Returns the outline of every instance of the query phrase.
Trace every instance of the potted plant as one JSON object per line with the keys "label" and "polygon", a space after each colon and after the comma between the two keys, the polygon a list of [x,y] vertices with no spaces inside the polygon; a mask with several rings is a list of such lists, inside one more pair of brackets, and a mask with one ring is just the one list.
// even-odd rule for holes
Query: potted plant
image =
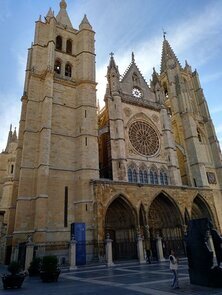
{"label": "potted plant", "polygon": [[58,261],[57,257],[53,255],[48,255],[50,256],[44,256],[42,260],[41,270],[40,272],[40,276],[43,282],[50,282],[57,281],[60,273],[60,270],[58,266]]}
{"label": "potted plant", "polygon": [[35,257],[30,264],[30,267],[28,269],[29,276],[38,276],[40,273],[42,259],[38,257]]}
{"label": "potted plant", "polygon": [[21,287],[26,275],[24,272],[21,272],[21,267],[19,263],[15,261],[13,261],[9,264],[8,268],[8,272],[12,273],[10,274],[3,274],[2,278],[3,286],[4,289],[11,288],[21,288]]}

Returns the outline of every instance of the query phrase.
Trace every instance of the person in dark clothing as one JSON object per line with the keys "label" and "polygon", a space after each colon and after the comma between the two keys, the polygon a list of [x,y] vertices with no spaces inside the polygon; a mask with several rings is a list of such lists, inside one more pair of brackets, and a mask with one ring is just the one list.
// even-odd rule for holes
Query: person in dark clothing
{"label": "person in dark clothing", "polygon": [[150,249],[146,249],[146,259],[149,264],[151,264],[151,250]]}

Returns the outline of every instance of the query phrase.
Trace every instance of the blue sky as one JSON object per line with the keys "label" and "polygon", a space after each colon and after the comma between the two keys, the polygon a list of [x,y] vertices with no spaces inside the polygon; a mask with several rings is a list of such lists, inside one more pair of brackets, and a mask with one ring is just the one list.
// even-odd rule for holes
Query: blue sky
{"label": "blue sky", "polygon": [[[167,31],[167,38],[183,67],[185,58],[191,66],[199,72],[201,84],[204,91],[219,140],[222,146],[222,23],[222,0],[189,0],[183,1],[171,0],[67,0],[69,16],[74,27],[78,28],[85,12],[96,34],[96,59],[98,90],[98,98],[102,107],[106,81],[105,76],[110,52],[115,52],[115,59],[122,75],[131,61],[131,52],[134,51],[137,64],[147,81],[149,81],[154,65],[158,72],[161,58],[162,36],[162,28]],[[58,14],[60,0],[46,0],[42,1],[36,0],[0,0],[1,7],[0,14],[0,34],[1,38],[0,55],[0,151],[5,148],[10,123],[17,127],[19,121],[21,104],[20,100],[23,90],[27,50],[34,38],[34,32],[35,22],[40,15],[45,16],[50,6]]]}

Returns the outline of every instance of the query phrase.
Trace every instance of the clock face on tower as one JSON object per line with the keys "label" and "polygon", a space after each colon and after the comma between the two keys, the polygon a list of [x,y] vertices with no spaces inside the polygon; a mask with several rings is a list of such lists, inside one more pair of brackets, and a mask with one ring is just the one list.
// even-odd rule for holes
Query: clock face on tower
{"label": "clock face on tower", "polygon": [[139,88],[135,87],[132,89],[132,95],[136,98],[142,98],[142,92]]}

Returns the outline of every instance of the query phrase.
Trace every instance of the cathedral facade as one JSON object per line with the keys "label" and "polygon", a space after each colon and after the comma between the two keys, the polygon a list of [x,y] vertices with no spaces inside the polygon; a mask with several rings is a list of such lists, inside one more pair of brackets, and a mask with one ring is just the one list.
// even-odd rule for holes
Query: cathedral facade
{"label": "cathedral facade", "polygon": [[94,31],[85,15],[78,30],[74,29],[68,15],[66,2],[61,0],[59,13],[56,17],[50,9],[43,22],[40,18],[36,23],[34,42],[28,52],[27,64],[18,139],[15,132],[10,131],[6,151],[0,154],[1,169],[0,173],[1,261],[6,263],[11,259],[24,259],[27,238],[33,242],[36,256],[42,256],[46,253],[56,254],[64,264],[68,261],[70,239],[74,236],[77,241],[77,256],[84,254],[83,263],[97,260],[104,256],[104,241],[108,233],[113,241],[113,249],[114,259],[129,259],[137,257],[136,242],[138,235],[143,237],[144,248],[150,248],[156,258],[156,240],[161,238],[164,255],[167,255],[170,248],[175,248],[180,255],[185,255],[184,238],[188,221],[193,218],[207,217],[212,220],[215,228],[222,232],[222,159],[219,145],[197,72],[187,62],[183,68],[164,35],[160,74],[154,68],[150,85],[146,82],[137,65],[133,53],[129,66],[124,74],[120,74],[112,53],[107,69],[107,87],[105,95],[105,107],[98,111],[96,95]]}

